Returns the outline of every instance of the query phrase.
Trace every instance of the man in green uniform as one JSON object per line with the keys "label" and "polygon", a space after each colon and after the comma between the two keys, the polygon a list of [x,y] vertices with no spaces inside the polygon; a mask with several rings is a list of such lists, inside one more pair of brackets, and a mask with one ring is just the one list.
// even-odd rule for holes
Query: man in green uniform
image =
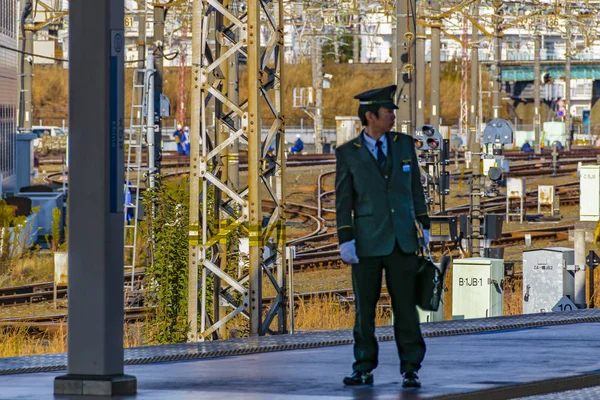
{"label": "man in green uniform", "polygon": [[419,248],[415,221],[419,221],[423,227],[424,239],[428,242],[430,225],[413,138],[405,134],[390,132],[395,120],[394,110],[399,109],[393,102],[396,86],[392,86],[368,91],[354,97],[359,100],[358,113],[364,129],[359,136],[336,149],[336,201],[337,227],[342,261],[352,264],[352,275],[356,309],[354,331],[354,355],[353,374],[344,379],[345,385],[366,385],[374,383],[372,371],[378,365],[378,346],[375,335],[376,305],[380,295],[384,269],[387,288],[390,294],[394,316],[394,329],[403,378],[403,387],[419,387],[420,383],[417,374],[425,353],[425,344],[421,334],[415,302],[415,282],[418,265],[417,252]]}

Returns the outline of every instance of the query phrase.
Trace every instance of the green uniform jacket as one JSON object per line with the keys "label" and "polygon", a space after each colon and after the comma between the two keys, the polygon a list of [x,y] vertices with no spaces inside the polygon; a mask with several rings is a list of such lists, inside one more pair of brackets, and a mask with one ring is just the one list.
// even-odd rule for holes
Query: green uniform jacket
{"label": "green uniform jacket", "polygon": [[388,151],[385,167],[380,167],[364,143],[363,133],[336,149],[336,215],[339,244],[355,238],[358,257],[383,256],[391,254],[397,240],[402,251],[406,253],[416,252],[419,248],[415,224],[415,219],[419,220],[425,229],[430,229],[419,167],[412,136],[395,132],[387,132]]}

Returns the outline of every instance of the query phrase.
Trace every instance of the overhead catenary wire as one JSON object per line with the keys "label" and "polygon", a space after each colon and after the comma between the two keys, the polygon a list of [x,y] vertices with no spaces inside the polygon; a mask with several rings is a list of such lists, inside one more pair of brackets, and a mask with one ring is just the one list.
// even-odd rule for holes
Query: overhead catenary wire
{"label": "overhead catenary wire", "polygon": [[[57,61],[64,62],[69,62],[69,59],[52,57],[34,53],[28,52],[11,47],[6,45],[0,44],[0,48],[1,48],[18,53],[35,57]],[[164,54],[160,51],[159,57],[162,57],[168,60],[172,60],[179,55],[179,50],[168,54]],[[141,60],[129,60],[123,62],[125,63],[136,63],[145,60]]]}

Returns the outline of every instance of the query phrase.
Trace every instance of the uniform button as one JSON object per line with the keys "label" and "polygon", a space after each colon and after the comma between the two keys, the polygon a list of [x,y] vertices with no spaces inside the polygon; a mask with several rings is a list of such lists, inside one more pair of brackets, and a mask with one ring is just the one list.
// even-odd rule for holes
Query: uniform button
{"label": "uniform button", "polygon": [[391,212],[394,213],[394,209],[391,209]]}
{"label": "uniform button", "polygon": [[385,179],[388,179],[388,177],[389,176],[385,175]]}

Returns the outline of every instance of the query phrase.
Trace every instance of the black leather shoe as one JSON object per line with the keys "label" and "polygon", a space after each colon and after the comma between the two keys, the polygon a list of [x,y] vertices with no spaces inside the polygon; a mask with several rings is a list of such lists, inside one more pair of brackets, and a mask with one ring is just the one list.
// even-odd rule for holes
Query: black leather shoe
{"label": "black leather shoe", "polygon": [[416,372],[407,372],[403,374],[403,381],[402,386],[405,387],[411,387],[416,388],[421,387],[421,383]]}
{"label": "black leather shoe", "polygon": [[372,372],[355,372],[349,376],[344,378],[343,383],[346,385],[358,386],[365,385],[372,385],[374,380]]}

